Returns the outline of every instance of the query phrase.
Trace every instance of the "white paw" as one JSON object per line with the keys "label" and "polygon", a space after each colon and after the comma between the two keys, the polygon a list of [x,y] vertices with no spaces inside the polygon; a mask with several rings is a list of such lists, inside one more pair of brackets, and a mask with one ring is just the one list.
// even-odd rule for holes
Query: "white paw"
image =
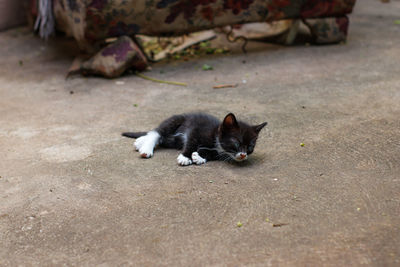
{"label": "white paw", "polygon": [[180,154],[177,159],[178,164],[182,166],[192,165],[190,164],[192,164],[192,161],[188,158],[184,156],[181,154]]}
{"label": "white paw", "polygon": [[194,164],[200,165],[206,163],[206,159],[202,158],[198,153],[199,152],[193,152],[191,156],[193,163],[196,163]]}
{"label": "white paw", "polygon": [[142,147],[146,140],[146,136],[142,136],[138,138],[137,138],[135,142],[134,141],[134,145],[137,151],[140,150],[141,146]]}
{"label": "white paw", "polygon": [[149,158],[153,156],[154,146],[148,145],[149,144],[144,144],[139,150],[139,152],[142,158]]}
{"label": "white paw", "polygon": [[155,147],[158,143],[160,138],[160,134],[158,132],[154,131],[150,131],[144,136],[140,137],[136,139],[135,144],[136,150],[138,150],[142,158],[149,158],[153,156],[153,152]]}

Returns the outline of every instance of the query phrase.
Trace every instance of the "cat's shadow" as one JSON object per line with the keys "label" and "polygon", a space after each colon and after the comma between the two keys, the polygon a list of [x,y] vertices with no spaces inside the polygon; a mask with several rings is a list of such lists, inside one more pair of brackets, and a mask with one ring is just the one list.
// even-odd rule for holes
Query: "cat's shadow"
{"label": "cat's shadow", "polygon": [[[252,154],[247,160],[240,162],[238,162],[233,160],[229,161],[222,161],[216,160],[210,162],[223,164],[226,166],[231,166],[235,168],[245,168],[254,167],[259,165],[263,163],[266,159],[266,155],[258,154]],[[170,157],[175,154],[176,150],[168,148],[161,147],[157,147],[156,152],[158,157],[172,158]],[[178,155],[177,153],[176,156]]]}
{"label": "cat's shadow", "polygon": [[247,160],[240,162],[232,161],[228,162],[229,164],[230,165],[236,168],[245,168],[254,167],[260,165],[265,159],[266,158],[261,155],[251,155]]}

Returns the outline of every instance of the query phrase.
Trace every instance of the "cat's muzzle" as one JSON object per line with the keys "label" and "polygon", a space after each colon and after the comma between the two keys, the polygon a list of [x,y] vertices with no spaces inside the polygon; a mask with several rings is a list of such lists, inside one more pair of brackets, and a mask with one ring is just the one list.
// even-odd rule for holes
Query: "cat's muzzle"
{"label": "cat's muzzle", "polygon": [[247,153],[241,152],[240,152],[236,154],[234,158],[235,160],[239,162],[242,161],[246,160],[248,158]]}

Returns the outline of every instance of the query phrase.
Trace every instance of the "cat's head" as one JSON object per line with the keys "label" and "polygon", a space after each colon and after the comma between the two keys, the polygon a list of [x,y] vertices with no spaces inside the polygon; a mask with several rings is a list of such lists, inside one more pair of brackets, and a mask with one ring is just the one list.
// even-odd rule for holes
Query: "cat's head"
{"label": "cat's head", "polygon": [[267,125],[267,122],[257,125],[251,126],[243,122],[237,121],[233,113],[228,113],[219,127],[218,132],[218,142],[219,149],[226,154],[232,159],[236,161],[241,161],[246,160],[253,151],[256,144],[257,138],[259,133],[264,126]]}

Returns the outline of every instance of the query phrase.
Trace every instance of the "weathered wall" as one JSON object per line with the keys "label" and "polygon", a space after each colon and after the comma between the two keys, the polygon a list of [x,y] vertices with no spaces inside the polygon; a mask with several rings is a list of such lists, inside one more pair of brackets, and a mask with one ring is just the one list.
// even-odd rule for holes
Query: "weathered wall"
{"label": "weathered wall", "polygon": [[2,31],[10,28],[16,26],[23,24],[26,22],[26,9],[28,1],[26,0],[0,0],[0,31]]}

